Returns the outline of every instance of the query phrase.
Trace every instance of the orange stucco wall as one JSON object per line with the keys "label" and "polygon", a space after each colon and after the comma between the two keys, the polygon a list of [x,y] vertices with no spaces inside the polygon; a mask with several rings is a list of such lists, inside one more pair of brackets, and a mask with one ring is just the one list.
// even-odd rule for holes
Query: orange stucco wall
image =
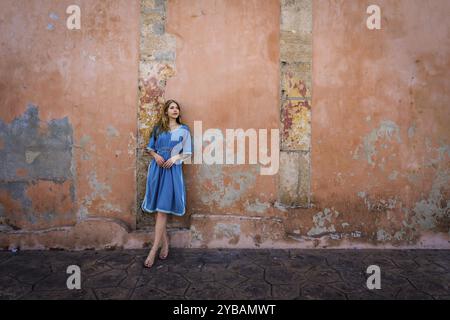
{"label": "orange stucco wall", "polygon": [[332,1],[320,0],[314,2],[313,63],[312,169],[312,189],[314,201],[323,209],[328,207],[330,220],[325,223],[344,232],[360,231],[364,236],[382,244],[409,240],[421,245],[420,238],[425,242],[436,242],[448,247],[449,225],[449,173],[450,59],[450,25],[447,15],[450,9],[450,3],[444,0],[428,1],[376,1],[381,9],[381,30],[367,30],[365,9],[373,2],[367,1]]}
{"label": "orange stucco wall", "polygon": [[[290,128],[288,146],[300,145],[311,158],[301,170],[311,170],[304,176],[311,188],[310,207],[290,208],[275,204],[280,196],[280,175],[264,176],[259,174],[258,165],[186,165],[187,205],[191,228],[174,240],[179,246],[281,247],[449,247],[449,193],[450,41],[449,2],[445,0],[420,0],[376,1],[381,9],[381,30],[368,30],[366,26],[368,0],[326,0],[302,1],[291,17],[288,1],[193,1],[144,1],[149,7],[142,11],[141,1],[76,1],[81,9],[81,30],[68,30],[65,25],[70,1],[7,1],[0,1],[0,205],[0,247],[19,246],[26,248],[96,248],[108,246],[145,247],[152,241],[149,232],[136,232],[136,199],[138,108],[138,93],[143,94],[145,103],[157,103],[161,95],[181,101],[183,120],[194,132],[194,121],[202,121],[203,129],[269,129],[282,127],[280,116],[280,24],[293,25],[312,19],[312,75],[299,72],[294,75],[312,95],[310,127]],[[155,46],[161,60],[152,70],[153,48],[148,49],[150,95],[138,85],[142,65],[141,20],[143,13],[155,27],[144,32],[157,34]],[[287,36],[288,53],[294,57],[304,55],[295,53],[297,34]],[[172,47],[164,52],[165,41],[177,47],[171,66],[161,66],[173,57]],[[301,14],[305,3],[312,3],[311,17]],[[280,166],[292,164],[294,157],[289,157]]]}
{"label": "orange stucco wall", "polygon": [[[86,217],[105,217],[119,219],[132,227],[135,223],[134,211],[135,193],[135,155],[137,78],[139,55],[139,1],[75,1],[81,10],[81,30],[69,30],[66,26],[66,9],[74,1],[6,1],[0,2],[0,53],[0,118],[6,131],[10,134],[3,143],[6,156],[2,165],[5,170],[18,169],[20,174],[12,175],[3,172],[1,196],[5,219],[17,228],[42,229],[58,226],[69,226]],[[53,136],[52,121],[56,123],[63,121],[67,134],[67,140],[64,145]],[[37,124],[39,140],[35,140],[31,131],[27,141],[20,140],[20,130],[26,131]],[[38,121],[32,125],[27,117],[27,107],[31,113],[37,112]],[[66,147],[71,158],[54,156],[58,150]],[[46,166],[34,175],[29,172],[41,166]],[[36,158],[24,160],[27,152]],[[63,172],[54,172],[63,162],[68,162],[60,167]],[[8,203],[16,203],[16,208],[11,207]],[[16,219],[19,214],[24,217]]]}

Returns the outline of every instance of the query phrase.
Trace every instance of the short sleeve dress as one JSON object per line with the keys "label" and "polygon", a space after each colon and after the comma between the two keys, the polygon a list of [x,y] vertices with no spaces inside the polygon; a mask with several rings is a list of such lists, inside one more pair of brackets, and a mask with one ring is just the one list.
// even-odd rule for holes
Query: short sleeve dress
{"label": "short sleeve dress", "polygon": [[[183,176],[182,165],[184,160],[178,160],[168,169],[159,166],[153,158],[148,167],[148,171],[145,196],[140,208],[145,212],[155,212],[157,211],[182,216],[185,214],[185,207],[186,191]],[[192,154],[192,141],[190,131],[187,125],[182,124],[177,128],[173,130],[160,132],[156,141],[154,131],[151,136],[146,149],[154,151],[166,160],[177,154]]]}

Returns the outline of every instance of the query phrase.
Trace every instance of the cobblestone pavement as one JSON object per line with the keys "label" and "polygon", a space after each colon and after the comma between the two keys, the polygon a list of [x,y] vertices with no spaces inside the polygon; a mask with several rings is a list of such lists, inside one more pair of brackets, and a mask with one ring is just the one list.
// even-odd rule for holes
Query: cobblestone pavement
{"label": "cobblestone pavement", "polygon": [[[188,299],[195,300],[218,299],[241,299],[245,300],[264,299],[450,299],[450,250],[272,250],[188,249],[172,248],[166,261],[158,260],[150,270],[142,267],[147,250],[81,251],[77,252],[57,251],[24,251],[15,253],[0,250],[0,299]],[[369,276],[366,272],[369,265],[378,265],[381,269],[381,290],[367,290],[366,281]],[[69,265],[79,265],[81,272],[81,290],[69,290],[65,284],[69,276],[66,272]]]}

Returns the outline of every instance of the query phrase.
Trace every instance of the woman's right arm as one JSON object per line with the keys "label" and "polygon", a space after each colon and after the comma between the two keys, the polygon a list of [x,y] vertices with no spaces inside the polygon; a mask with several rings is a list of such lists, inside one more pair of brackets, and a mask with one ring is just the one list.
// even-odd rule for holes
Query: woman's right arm
{"label": "woman's right arm", "polygon": [[164,159],[158,154],[157,153],[155,149],[156,148],[155,131],[156,129],[154,128],[151,133],[148,145],[146,146],[146,150],[155,160],[159,166],[162,166],[163,162],[164,164]]}
{"label": "woman's right arm", "polygon": [[164,164],[164,158],[160,155],[156,153],[153,149],[150,149],[146,148],[146,150],[155,160],[158,165],[161,166]]}
{"label": "woman's right arm", "polygon": [[157,154],[154,150],[146,149],[147,153],[148,152],[154,159],[156,154]]}

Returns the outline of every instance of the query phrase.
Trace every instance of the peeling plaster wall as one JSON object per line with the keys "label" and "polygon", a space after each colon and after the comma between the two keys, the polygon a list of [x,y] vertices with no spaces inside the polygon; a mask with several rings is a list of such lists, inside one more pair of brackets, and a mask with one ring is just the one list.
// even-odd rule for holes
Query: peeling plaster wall
{"label": "peeling plaster wall", "polygon": [[181,247],[342,248],[450,248],[449,173],[450,71],[449,3],[445,0],[421,1],[417,0],[377,1],[382,10],[382,31],[369,31],[365,25],[368,0],[277,0],[225,1],[193,0],[79,1],[82,12],[82,30],[72,31],[65,29],[66,1],[1,1],[0,71],[0,247],[89,249],[94,248],[137,248],[149,246],[154,235],[145,228],[153,224],[153,216],[143,216],[138,209],[143,197],[149,157],[142,152],[161,103],[168,97],[182,102],[183,121],[194,131],[194,121],[201,119],[204,133],[209,128],[280,129],[280,170],[277,176],[260,176],[259,165],[204,165],[188,164],[184,166],[187,195],[187,216],[169,219],[172,245]]}
{"label": "peeling plaster wall", "polygon": [[[40,230],[49,237],[42,241],[48,244],[54,239],[50,230],[57,228],[68,228],[88,219],[116,219],[130,227],[135,227],[135,163],[137,88],[139,30],[139,3],[135,1],[88,0],[76,1],[81,10],[81,30],[68,30],[66,26],[66,9],[73,1],[49,1],[6,0],[0,2],[0,95],[0,230],[23,233]],[[0,241],[2,247],[11,239],[17,238],[16,234],[9,236],[2,234]],[[96,246],[94,235],[92,246]]]}
{"label": "peeling plaster wall", "polygon": [[450,205],[449,160],[450,114],[450,24],[448,17],[450,3],[444,0],[428,1],[409,0],[395,1],[377,1],[382,13],[382,29],[371,31],[365,27],[367,1],[335,1],[319,0],[313,2],[314,21],[313,30],[313,84],[314,88],[312,122],[312,201],[315,207],[311,216],[291,215],[290,232],[327,239],[327,245],[341,245],[346,241],[376,245],[421,245],[433,243],[437,247],[449,247]]}

